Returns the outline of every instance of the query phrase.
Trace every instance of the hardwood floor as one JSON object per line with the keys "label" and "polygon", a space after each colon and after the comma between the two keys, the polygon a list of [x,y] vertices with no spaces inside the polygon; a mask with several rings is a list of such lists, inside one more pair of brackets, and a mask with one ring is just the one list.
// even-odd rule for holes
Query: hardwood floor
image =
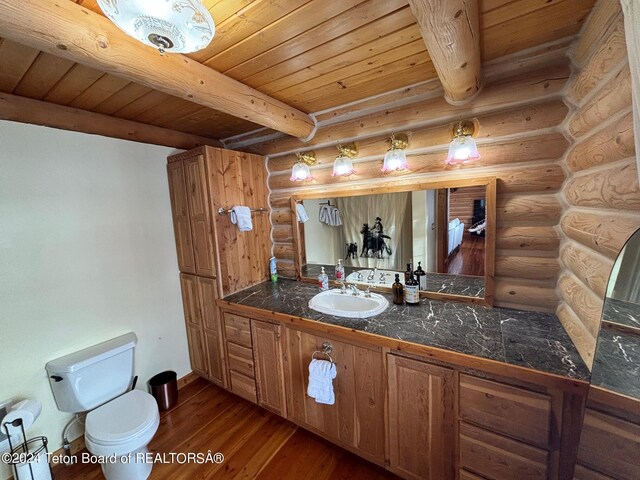
{"label": "hardwood floor", "polygon": [[453,256],[449,258],[447,265],[447,273],[460,275],[479,276],[484,276],[485,248],[485,237],[472,234],[465,230],[462,243],[459,249]]}
{"label": "hardwood floor", "polygon": [[[228,392],[202,379],[198,379],[180,390],[179,403],[175,408],[161,415],[160,427],[149,447],[153,453],[221,452],[224,456],[222,464],[210,463],[203,464],[187,463],[155,463],[150,480],[245,479],[275,480],[280,479],[324,479],[328,480],[345,479],[398,479],[394,475],[267,411]],[[103,478],[100,466],[80,463],[70,466],[56,465],[53,471],[56,480],[98,480]],[[73,452],[80,458],[81,453]]]}

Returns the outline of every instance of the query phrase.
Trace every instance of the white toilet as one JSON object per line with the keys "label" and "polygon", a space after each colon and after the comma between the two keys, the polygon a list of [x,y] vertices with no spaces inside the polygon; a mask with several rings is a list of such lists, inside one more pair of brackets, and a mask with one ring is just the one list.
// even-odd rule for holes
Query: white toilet
{"label": "white toilet", "polygon": [[151,395],[140,390],[128,391],[132,382],[134,369],[134,350],[138,339],[133,332],[48,362],[46,368],[58,410],[73,413],[89,412],[86,417],[85,428],[85,443],[90,453],[110,460],[100,464],[106,480],[146,480],[151,473],[152,463],[145,462],[145,455],[148,451],[147,446],[157,431],[160,417],[157,403]]}

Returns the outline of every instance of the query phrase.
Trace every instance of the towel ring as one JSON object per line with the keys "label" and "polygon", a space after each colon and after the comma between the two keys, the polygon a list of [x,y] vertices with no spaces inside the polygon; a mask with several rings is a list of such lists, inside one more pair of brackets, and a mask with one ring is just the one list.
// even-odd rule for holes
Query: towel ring
{"label": "towel ring", "polygon": [[328,342],[323,342],[322,346],[322,350],[317,350],[312,353],[312,359],[315,359],[315,355],[318,354],[322,354],[327,356],[332,364],[335,363],[332,358],[330,354],[332,351],[332,345]]}

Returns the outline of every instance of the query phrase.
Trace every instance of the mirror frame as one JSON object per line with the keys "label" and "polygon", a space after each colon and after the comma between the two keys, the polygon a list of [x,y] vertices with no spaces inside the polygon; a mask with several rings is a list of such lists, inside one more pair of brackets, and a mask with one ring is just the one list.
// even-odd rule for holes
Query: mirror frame
{"label": "mirror frame", "polygon": [[[416,191],[417,190],[435,190],[449,188],[458,188],[478,186],[486,186],[486,216],[488,223],[488,227],[485,232],[485,296],[481,298],[435,292],[421,291],[419,296],[439,300],[451,300],[470,303],[492,307],[494,302],[496,223],[496,202],[497,182],[496,177],[454,178],[441,177],[433,180],[410,181],[378,187],[341,185],[340,188],[326,188],[293,194],[290,199],[293,230],[294,263],[297,281],[315,283],[316,279],[301,276],[301,268],[306,262],[306,255],[301,224],[297,219],[296,210],[296,204],[304,200],[331,197],[345,197]],[[374,291],[390,292],[385,288],[373,287]],[[334,281],[330,281],[333,286],[338,284]],[[442,242],[438,241],[438,249]]]}

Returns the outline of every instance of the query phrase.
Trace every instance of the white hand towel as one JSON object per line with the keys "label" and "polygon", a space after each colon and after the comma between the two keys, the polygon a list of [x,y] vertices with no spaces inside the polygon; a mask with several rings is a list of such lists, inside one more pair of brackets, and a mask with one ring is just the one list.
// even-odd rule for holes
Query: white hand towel
{"label": "white hand towel", "polygon": [[296,207],[297,218],[300,223],[304,223],[309,220],[309,217],[303,204],[297,202]]}
{"label": "white hand towel", "polygon": [[312,359],[309,365],[309,381],[307,391],[307,395],[315,399],[316,403],[332,405],[335,403],[335,396],[332,383],[332,380],[337,376],[336,365],[326,360]]}
{"label": "white hand towel", "polygon": [[324,205],[320,207],[319,214],[319,221],[326,224],[330,225],[330,213],[328,205]]}
{"label": "white hand towel", "polygon": [[238,226],[238,228],[241,232],[250,231],[253,229],[251,215],[251,208],[244,206],[234,206],[231,210],[230,214],[232,223]]}
{"label": "white hand towel", "polygon": [[342,224],[340,213],[338,209],[339,208],[334,207],[332,213],[332,225],[335,226],[341,226]]}

